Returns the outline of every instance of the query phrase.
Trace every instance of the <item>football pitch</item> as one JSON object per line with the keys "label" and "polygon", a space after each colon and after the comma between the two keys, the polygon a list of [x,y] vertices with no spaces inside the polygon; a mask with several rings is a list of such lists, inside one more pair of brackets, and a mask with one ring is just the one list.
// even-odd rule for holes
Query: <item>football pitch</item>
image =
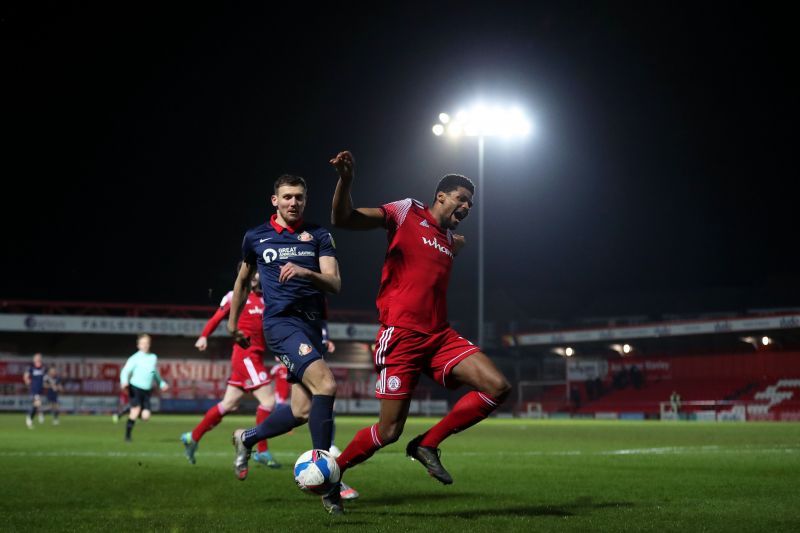
{"label": "football pitch", "polygon": [[[63,416],[60,427],[46,423],[28,431],[22,414],[0,415],[0,530],[5,531],[443,531],[493,531],[800,531],[800,423],[728,423],[490,420],[443,442],[442,461],[456,480],[452,486],[442,486],[404,456],[405,443],[433,423],[434,419],[410,419],[401,440],[347,473],[345,480],[362,494],[358,500],[346,503],[347,515],[333,518],[325,514],[318,498],[301,493],[294,484],[290,469],[296,457],[311,446],[306,428],[270,441],[270,448],[284,467],[273,471],[252,463],[249,478],[242,483],[233,476],[230,434],[237,427],[250,427],[253,417],[229,416],[202,440],[194,467],[187,462],[178,436],[199,421],[200,416],[155,415],[148,423],[137,423],[132,444],[123,442],[124,422],[115,426],[107,416]],[[336,441],[342,449],[358,429],[374,422],[374,418],[339,417]]]}

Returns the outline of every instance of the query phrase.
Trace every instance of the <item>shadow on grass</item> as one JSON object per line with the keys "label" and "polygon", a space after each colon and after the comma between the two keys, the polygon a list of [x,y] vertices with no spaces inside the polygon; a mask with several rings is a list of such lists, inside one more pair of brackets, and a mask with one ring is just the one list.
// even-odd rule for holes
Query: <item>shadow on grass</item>
{"label": "shadow on grass", "polygon": [[[593,511],[610,508],[618,509],[635,507],[632,502],[594,502],[592,498],[584,497],[578,499],[571,503],[547,505],[531,505],[497,506],[489,508],[479,508],[464,510],[451,510],[410,512],[396,511],[391,514],[402,516],[418,516],[453,517],[468,519],[484,517],[519,516],[553,516],[564,517],[587,514]],[[390,500],[363,501],[367,504],[398,504],[413,503],[414,501],[451,500],[455,497],[477,499],[475,494],[452,494],[446,495],[416,494],[418,495],[400,496]]]}

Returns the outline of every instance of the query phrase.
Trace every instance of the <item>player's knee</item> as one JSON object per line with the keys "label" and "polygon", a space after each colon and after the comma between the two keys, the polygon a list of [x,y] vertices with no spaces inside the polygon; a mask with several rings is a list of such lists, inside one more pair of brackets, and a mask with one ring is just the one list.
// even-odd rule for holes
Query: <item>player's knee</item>
{"label": "player's knee", "polygon": [[276,403],[273,396],[271,400],[269,399],[260,401],[260,407],[265,410],[271,411],[274,410]]}
{"label": "player's knee", "polygon": [[396,422],[392,423],[384,424],[379,425],[379,432],[382,445],[385,446],[398,441],[403,432],[404,426],[404,422]]}
{"label": "player's knee", "polygon": [[299,411],[293,407],[292,409],[292,413],[295,419],[297,425],[302,425],[308,422],[310,411],[310,404]]}
{"label": "player's knee", "polygon": [[335,380],[332,375],[330,375],[325,377],[321,382],[318,388],[319,391],[318,394],[330,396],[335,396],[337,391],[337,385]]}
{"label": "player's knee", "polygon": [[503,403],[509,395],[511,391],[511,386],[504,376],[500,375],[493,376],[487,385],[487,389],[485,392],[489,394],[500,403]]}
{"label": "player's knee", "polygon": [[224,401],[220,402],[221,405],[225,413],[229,413],[237,411],[239,407],[238,401],[229,401],[227,402],[223,400]]}

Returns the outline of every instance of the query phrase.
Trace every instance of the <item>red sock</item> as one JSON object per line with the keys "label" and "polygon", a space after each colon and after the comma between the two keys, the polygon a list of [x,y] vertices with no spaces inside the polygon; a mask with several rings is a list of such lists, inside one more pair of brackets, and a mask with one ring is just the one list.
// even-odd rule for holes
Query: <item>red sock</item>
{"label": "red sock", "polygon": [[[259,425],[271,414],[272,410],[259,405],[257,409],[256,416],[256,425]],[[266,452],[268,450],[268,446],[267,439],[257,442],[257,451],[260,453]]]}
{"label": "red sock", "polygon": [[336,460],[342,473],[348,468],[356,465],[366,460],[370,457],[383,446],[378,431],[378,425],[376,425],[361,429],[346,448]]}
{"label": "red sock", "polygon": [[203,435],[215,427],[222,419],[225,414],[225,409],[223,408],[221,402],[209,409],[202,420],[192,432],[192,438],[195,442],[199,442]]}
{"label": "red sock", "polygon": [[476,391],[471,391],[463,396],[446,416],[426,433],[420,442],[420,446],[437,448],[441,442],[452,434],[465,430],[484,419],[495,410],[498,404],[497,400],[486,394]]}

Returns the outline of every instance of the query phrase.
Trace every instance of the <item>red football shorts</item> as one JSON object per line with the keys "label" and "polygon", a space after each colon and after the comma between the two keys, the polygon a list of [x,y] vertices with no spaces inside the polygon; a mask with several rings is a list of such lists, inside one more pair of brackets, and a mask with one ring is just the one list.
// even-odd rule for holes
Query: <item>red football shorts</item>
{"label": "red football shorts", "polygon": [[253,349],[245,349],[235,344],[231,362],[231,374],[227,384],[249,391],[254,390],[269,384],[271,380],[269,373],[263,364],[261,352]]}
{"label": "red football shorts", "polygon": [[424,373],[443,386],[449,388],[457,387],[458,383],[448,382],[448,378],[453,369],[459,362],[480,350],[480,348],[461,336],[452,327],[433,334],[425,334],[403,328],[382,325],[377,335],[374,361],[378,379],[376,386],[376,397],[380,399],[402,399],[411,397],[419,379],[420,373]]}

